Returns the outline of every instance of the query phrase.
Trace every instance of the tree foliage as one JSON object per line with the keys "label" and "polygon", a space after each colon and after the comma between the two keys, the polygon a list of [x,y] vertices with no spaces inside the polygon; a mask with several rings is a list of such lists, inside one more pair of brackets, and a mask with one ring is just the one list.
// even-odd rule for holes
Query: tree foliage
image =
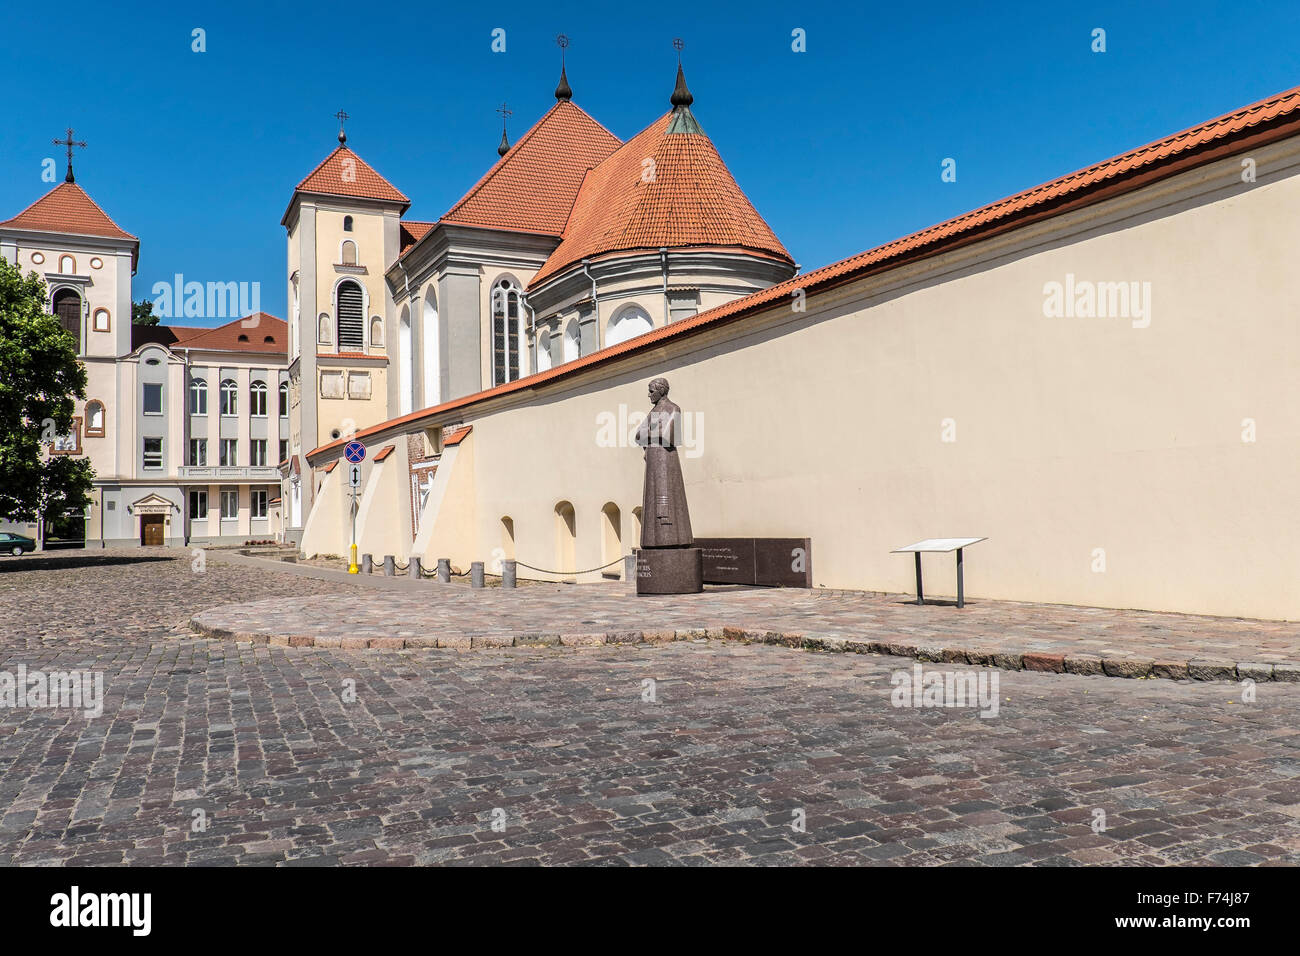
{"label": "tree foliage", "polygon": [[40,516],[83,510],[88,504],[93,470],[85,457],[47,454],[54,437],[70,432],[78,398],[85,398],[86,370],[77,357],[79,343],[46,308],[47,294],[45,283],[33,272],[24,277],[19,267],[0,258],[0,518],[29,522]]}
{"label": "tree foliage", "polygon": [[132,303],[132,324],[139,326],[155,326],[159,324],[159,317],[153,313],[153,302],[146,300]]}

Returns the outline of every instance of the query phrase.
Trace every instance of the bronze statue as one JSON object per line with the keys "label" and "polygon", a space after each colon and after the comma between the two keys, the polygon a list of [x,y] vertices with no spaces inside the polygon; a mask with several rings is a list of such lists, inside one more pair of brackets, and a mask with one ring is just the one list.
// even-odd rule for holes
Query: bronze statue
{"label": "bronze statue", "polygon": [[648,393],[653,406],[636,433],[636,442],[645,449],[644,456],[646,464],[643,493],[641,548],[688,548],[694,543],[677,447],[682,432],[681,409],[668,399],[669,385],[665,378],[657,378],[650,382]]}

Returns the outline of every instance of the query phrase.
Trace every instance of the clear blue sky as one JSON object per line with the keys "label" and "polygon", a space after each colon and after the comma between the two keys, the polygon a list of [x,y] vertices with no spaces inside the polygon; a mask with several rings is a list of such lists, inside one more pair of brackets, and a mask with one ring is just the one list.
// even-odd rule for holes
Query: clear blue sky
{"label": "clear blue sky", "polygon": [[[78,181],[120,225],[143,240],[134,298],[177,272],[197,281],[261,281],[263,309],[285,315],[285,239],[279,222],[295,184],[336,145],[335,110],[349,111],[349,145],[414,200],[407,218],[430,220],[442,215],[496,158],[502,100],[510,103],[512,142],[551,105],[559,67],[555,33],[569,34],[568,71],[576,103],[622,138],[629,138],[667,109],[676,67],[670,39],[681,35],[695,114],[752,201],[805,270],[828,263],[1300,84],[1300,3],[904,3],[590,4],[494,2],[490,4],[226,2],[195,13],[176,3],[106,4],[67,0],[55,4],[7,3],[0,49],[6,83],[0,137],[0,219],[10,217],[52,187],[39,179],[43,158],[64,156],[50,141],[71,125],[90,146],[75,159]],[[940,163],[957,159],[957,183],[941,182]],[[791,52],[791,30],[806,30],[807,53]],[[1106,29],[1107,52],[1091,52],[1091,31]],[[190,51],[194,27],[206,29],[206,53]],[[506,29],[506,53],[491,52],[491,31]]]}

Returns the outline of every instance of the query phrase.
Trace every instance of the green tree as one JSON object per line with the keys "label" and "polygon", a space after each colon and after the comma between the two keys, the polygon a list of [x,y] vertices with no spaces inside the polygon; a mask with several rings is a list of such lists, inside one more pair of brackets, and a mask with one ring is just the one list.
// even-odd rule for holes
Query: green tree
{"label": "green tree", "polygon": [[76,398],[85,398],[86,370],[77,357],[78,342],[46,308],[47,294],[45,283],[33,272],[24,277],[19,267],[0,258],[0,518],[16,521],[38,521],[38,542],[43,543],[45,517],[86,509],[94,473],[87,458],[47,454],[53,439],[71,430]]}
{"label": "green tree", "polygon": [[132,324],[140,326],[155,326],[159,324],[159,317],[153,313],[153,303],[147,299],[142,302],[132,302]]}

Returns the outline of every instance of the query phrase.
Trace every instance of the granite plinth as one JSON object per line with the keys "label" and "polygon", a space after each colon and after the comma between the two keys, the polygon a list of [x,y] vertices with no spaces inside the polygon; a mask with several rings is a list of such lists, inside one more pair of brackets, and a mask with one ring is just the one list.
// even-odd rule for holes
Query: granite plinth
{"label": "granite plinth", "polygon": [[703,551],[698,548],[652,548],[637,550],[637,594],[674,594],[697,593],[703,591]]}

